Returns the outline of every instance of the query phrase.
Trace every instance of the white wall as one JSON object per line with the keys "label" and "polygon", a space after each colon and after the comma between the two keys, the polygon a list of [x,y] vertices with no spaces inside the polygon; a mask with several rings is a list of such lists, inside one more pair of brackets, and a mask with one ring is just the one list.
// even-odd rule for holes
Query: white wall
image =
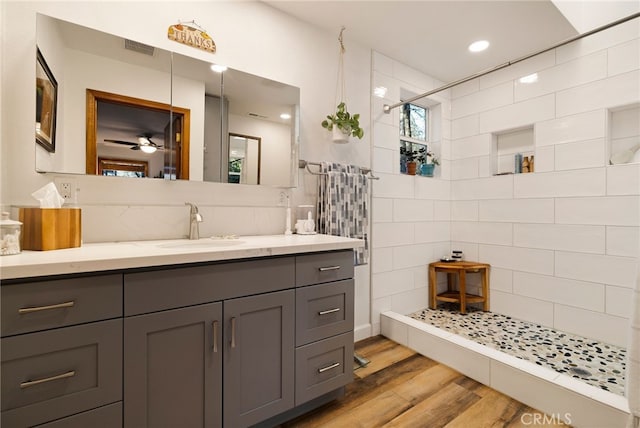
{"label": "white wall", "polygon": [[261,138],[261,148],[260,161],[262,166],[260,177],[262,185],[274,185],[278,183],[284,183],[288,181],[288,174],[291,152],[291,131],[290,126],[253,118],[237,115],[229,114],[229,132]]}
{"label": "white wall", "polygon": [[373,141],[373,166],[375,174],[382,179],[373,182],[372,243],[372,320],[374,335],[380,332],[380,313],[389,310],[404,314],[428,307],[428,293],[427,264],[450,252],[450,202],[449,123],[450,102],[448,92],[437,94],[429,98],[428,103],[437,107],[432,108],[434,146],[442,165],[436,168],[436,175],[432,178],[401,174],[399,164],[399,109],[395,109],[388,115],[382,111],[383,104],[394,104],[408,93],[419,94],[441,86],[441,83],[379,53],[374,51],[372,65],[373,71],[372,88],[380,86],[387,88],[385,99],[372,97]]}
{"label": "white wall", "polygon": [[[609,166],[609,109],[640,103],[640,27],[637,20],[538,56],[517,65],[452,88],[452,139],[451,238],[453,246],[463,248],[468,258],[491,263],[491,310],[618,345],[626,344],[632,285],[635,281],[640,220],[640,164]],[[525,126],[534,126],[535,173],[492,177],[492,134]],[[537,83],[520,83],[518,78],[538,73]],[[637,128],[640,116],[629,116],[626,130]]]}
{"label": "white wall", "polygon": [[[35,204],[29,194],[55,178],[55,174],[36,174],[33,128],[35,97],[27,96],[34,93],[35,67],[36,11],[41,13],[200,59],[222,63],[236,69],[299,87],[301,91],[300,157],[312,161],[346,161],[365,166],[370,165],[369,128],[370,51],[350,41],[348,31],[344,36],[348,49],[345,62],[349,107],[360,113],[365,132],[364,140],[345,145],[331,144],[329,135],[319,124],[333,108],[338,55],[337,34],[323,32],[258,2],[43,2],[0,2],[2,41],[2,119],[1,137],[2,163],[1,203],[3,207]],[[245,235],[283,233],[285,220],[284,207],[279,205],[281,188],[225,184],[76,176],[79,204],[83,209],[83,242],[145,239],[178,238],[188,234],[188,211],[183,202],[188,201],[198,204],[204,219],[200,229],[202,236],[226,233]],[[214,55],[167,40],[167,28],[179,20],[194,20],[214,38],[218,50]],[[356,327],[360,335],[369,335],[369,290],[368,267],[356,269]],[[316,202],[315,178],[299,170],[300,186],[290,192],[293,205]],[[85,119],[78,118],[79,127]]]}

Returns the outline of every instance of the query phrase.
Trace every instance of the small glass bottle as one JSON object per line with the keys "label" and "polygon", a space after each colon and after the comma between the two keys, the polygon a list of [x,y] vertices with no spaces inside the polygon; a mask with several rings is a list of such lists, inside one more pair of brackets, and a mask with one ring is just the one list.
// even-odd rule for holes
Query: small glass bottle
{"label": "small glass bottle", "polygon": [[518,174],[522,172],[522,166],[523,156],[521,153],[517,153],[516,155],[515,153],[515,158],[514,173],[517,174]]}
{"label": "small glass bottle", "polygon": [[21,250],[20,245],[21,222],[9,219],[9,212],[2,212],[0,223],[0,255],[6,255],[19,254]]}

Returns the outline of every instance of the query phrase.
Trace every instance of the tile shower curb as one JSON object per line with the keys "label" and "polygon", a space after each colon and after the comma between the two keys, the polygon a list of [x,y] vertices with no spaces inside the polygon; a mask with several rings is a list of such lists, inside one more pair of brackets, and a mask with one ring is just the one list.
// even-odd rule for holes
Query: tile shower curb
{"label": "tile shower curb", "polygon": [[[624,427],[629,413],[627,398],[606,391],[573,378],[470,340],[453,333],[404,315],[389,311],[381,314],[381,334],[428,357],[440,362],[480,382],[517,399],[548,414],[560,416],[566,413],[571,414],[571,424],[575,426],[596,427]],[[455,345],[454,351],[447,355],[446,345]],[[435,341],[439,341],[440,347],[428,346]],[[524,387],[517,382],[529,382]],[[511,385],[505,379],[510,376]],[[499,378],[505,374],[504,380]]]}

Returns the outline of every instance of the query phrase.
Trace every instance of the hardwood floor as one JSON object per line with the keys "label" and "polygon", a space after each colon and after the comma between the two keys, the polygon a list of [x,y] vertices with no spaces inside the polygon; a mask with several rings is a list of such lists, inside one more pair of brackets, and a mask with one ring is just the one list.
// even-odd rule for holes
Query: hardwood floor
{"label": "hardwood floor", "polygon": [[370,360],[368,366],[354,371],[354,382],[347,386],[345,396],[318,409],[286,423],[281,427],[425,427],[432,428],[537,427],[566,426],[535,410],[426,357],[381,336],[376,336],[356,343],[356,353]]}

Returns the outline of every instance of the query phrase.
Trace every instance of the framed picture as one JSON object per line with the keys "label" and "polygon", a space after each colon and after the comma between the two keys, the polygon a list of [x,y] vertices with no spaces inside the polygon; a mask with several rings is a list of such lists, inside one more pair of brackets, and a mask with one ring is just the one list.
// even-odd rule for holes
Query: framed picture
{"label": "framed picture", "polygon": [[57,83],[42,54],[38,48],[37,50],[36,77],[36,115],[35,134],[36,142],[50,152],[55,152],[56,109],[57,105]]}

